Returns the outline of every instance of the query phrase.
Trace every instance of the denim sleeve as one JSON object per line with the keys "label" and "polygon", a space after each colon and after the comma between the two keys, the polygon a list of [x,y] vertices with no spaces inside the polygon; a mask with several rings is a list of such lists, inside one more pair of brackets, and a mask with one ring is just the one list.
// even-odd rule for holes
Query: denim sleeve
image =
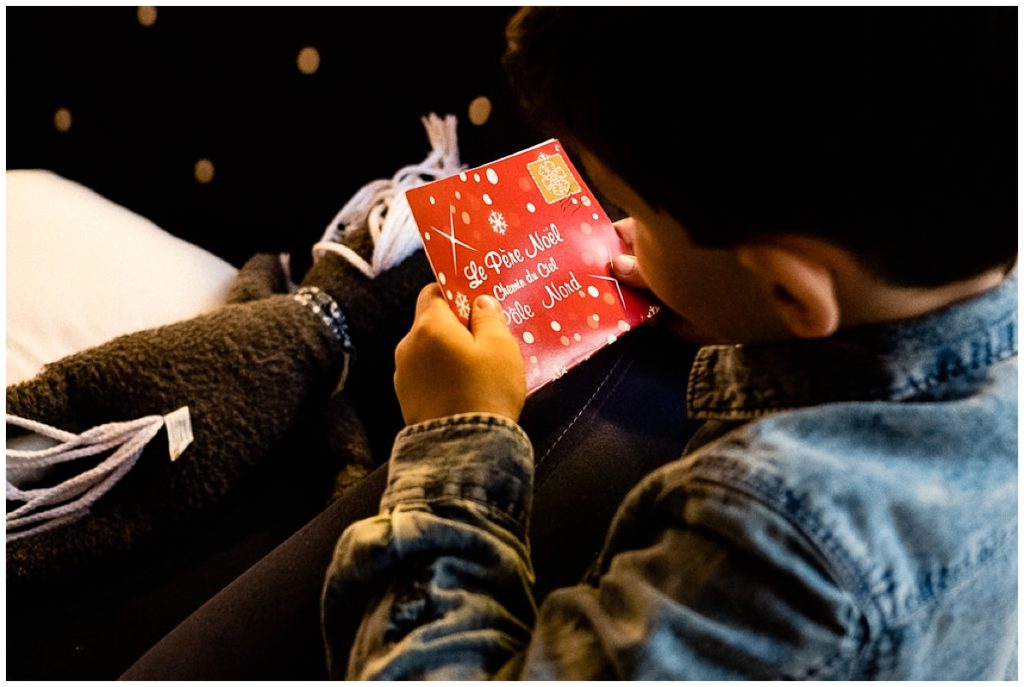
{"label": "denim sleeve", "polygon": [[339,540],[324,590],[323,621],[331,674],[352,679],[480,679],[492,677],[538,679],[716,679],[841,678],[849,675],[862,640],[861,613],[837,584],[819,552],[784,515],[729,484],[696,479],[683,460],[653,474],[626,497],[593,574],[585,583],[551,593],[537,613],[532,596],[533,576],[526,537],[532,474],[532,452],[524,433],[512,423],[488,416],[458,416],[405,429],[396,442],[380,515],[351,525]]}
{"label": "denim sleeve", "polygon": [[531,444],[518,425],[497,416],[462,415],[408,427],[398,435],[389,464],[388,484],[377,516],[352,524],[339,539],[326,581],[322,602],[324,636],[331,676],[357,679],[480,679],[492,676],[527,645],[536,613],[531,590],[534,578],[525,538],[532,494],[533,456]]}
{"label": "denim sleeve", "polygon": [[826,559],[784,514],[731,484],[696,480],[681,460],[642,482],[630,495],[613,522],[605,549],[585,583],[551,592],[542,605],[519,676],[525,679],[737,680],[816,679],[849,679],[854,673],[866,628],[855,600],[836,581]]}

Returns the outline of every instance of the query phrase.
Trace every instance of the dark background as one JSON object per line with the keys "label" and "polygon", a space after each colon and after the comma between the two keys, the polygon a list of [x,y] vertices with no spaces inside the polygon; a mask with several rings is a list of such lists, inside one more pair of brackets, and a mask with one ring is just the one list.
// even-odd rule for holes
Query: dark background
{"label": "dark background", "polygon": [[[7,168],[45,168],[84,185],[151,220],[168,231],[214,252],[237,266],[257,251],[289,251],[298,277],[309,263],[309,250],[341,206],[364,182],[390,176],[402,166],[420,161],[430,149],[419,118],[429,112],[457,115],[462,161],[473,167],[544,139],[525,125],[500,70],[504,25],[515,8],[214,8],[160,7],[151,27],[140,23],[137,8],[18,8],[7,8]],[[494,108],[483,125],[470,124],[466,108],[477,96],[487,96]],[[297,56],[305,46],[314,46],[320,54],[320,68],[311,76],[298,71]],[[193,172],[197,161],[204,158],[214,163],[214,178],[199,184]],[[71,112],[72,124],[65,133],[56,129],[54,115],[62,107]]]}

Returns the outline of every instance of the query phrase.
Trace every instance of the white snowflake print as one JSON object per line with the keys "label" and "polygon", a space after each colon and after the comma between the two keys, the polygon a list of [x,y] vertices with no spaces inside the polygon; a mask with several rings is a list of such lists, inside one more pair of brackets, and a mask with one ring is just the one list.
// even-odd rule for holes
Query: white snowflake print
{"label": "white snowflake print", "polygon": [[649,305],[647,312],[647,317],[650,318],[657,314],[660,310],[660,307],[656,305]]}
{"label": "white snowflake print", "polygon": [[470,314],[471,308],[468,297],[463,292],[457,292],[455,300],[455,304],[459,314],[463,319],[468,319]]}
{"label": "white snowflake print", "polygon": [[488,220],[493,232],[501,235],[505,235],[508,226],[506,220],[501,212],[493,210],[489,213]]}
{"label": "white snowflake print", "polygon": [[536,168],[542,183],[552,196],[563,198],[569,195],[573,186],[573,182],[563,166],[558,164],[554,159],[546,159]]}

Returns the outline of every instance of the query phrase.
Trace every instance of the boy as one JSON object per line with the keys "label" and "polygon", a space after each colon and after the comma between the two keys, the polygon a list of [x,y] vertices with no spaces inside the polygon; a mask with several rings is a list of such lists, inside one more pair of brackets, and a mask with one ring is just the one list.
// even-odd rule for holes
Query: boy
{"label": "boy", "polygon": [[[723,343],[702,348],[690,373],[689,412],[707,420],[681,459],[650,474],[623,502],[592,571],[580,585],[554,592],[536,609],[526,539],[533,465],[530,442],[515,423],[525,398],[522,362],[493,299],[476,299],[469,332],[452,316],[435,286],[421,292],[413,329],[396,350],[395,386],[408,427],[396,439],[379,516],[352,525],[339,540],[324,592],[323,619],[331,671],[354,678],[903,679],[999,679],[1016,676],[1016,276],[1008,277],[1016,256],[1013,152],[1015,28],[1010,10],[559,10],[522,10],[509,25],[507,67],[528,111],[575,149],[596,186],[631,217],[618,226],[634,253],[616,259],[620,277],[651,290],[692,329]],[[623,88],[622,99],[611,102],[599,83]]]}

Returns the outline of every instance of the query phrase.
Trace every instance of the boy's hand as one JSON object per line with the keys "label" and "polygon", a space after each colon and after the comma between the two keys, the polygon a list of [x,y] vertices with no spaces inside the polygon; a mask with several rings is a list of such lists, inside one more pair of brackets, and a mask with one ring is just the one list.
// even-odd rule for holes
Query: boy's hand
{"label": "boy's hand", "polygon": [[613,223],[620,238],[626,245],[630,252],[615,256],[612,264],[616,277],[624,284],[633,288],[649,291],[649,287],[634,254],[635,235],[636,231],[635,221],[631,216]]}
{"label": "boy's hand", "polygon": [[405,421],[409,425],[458,413],[483,412],[498,414],[517,421],[526,397],[525,368],[518,345],[508,330],[502,310],[496,300],[488,296],[480,296],[473,303],[469,331],[451,311],[436,283],[421,290],[417,302],[415,320],[410,331],[399,343],[395,351],[396,368],[394,383]]}

